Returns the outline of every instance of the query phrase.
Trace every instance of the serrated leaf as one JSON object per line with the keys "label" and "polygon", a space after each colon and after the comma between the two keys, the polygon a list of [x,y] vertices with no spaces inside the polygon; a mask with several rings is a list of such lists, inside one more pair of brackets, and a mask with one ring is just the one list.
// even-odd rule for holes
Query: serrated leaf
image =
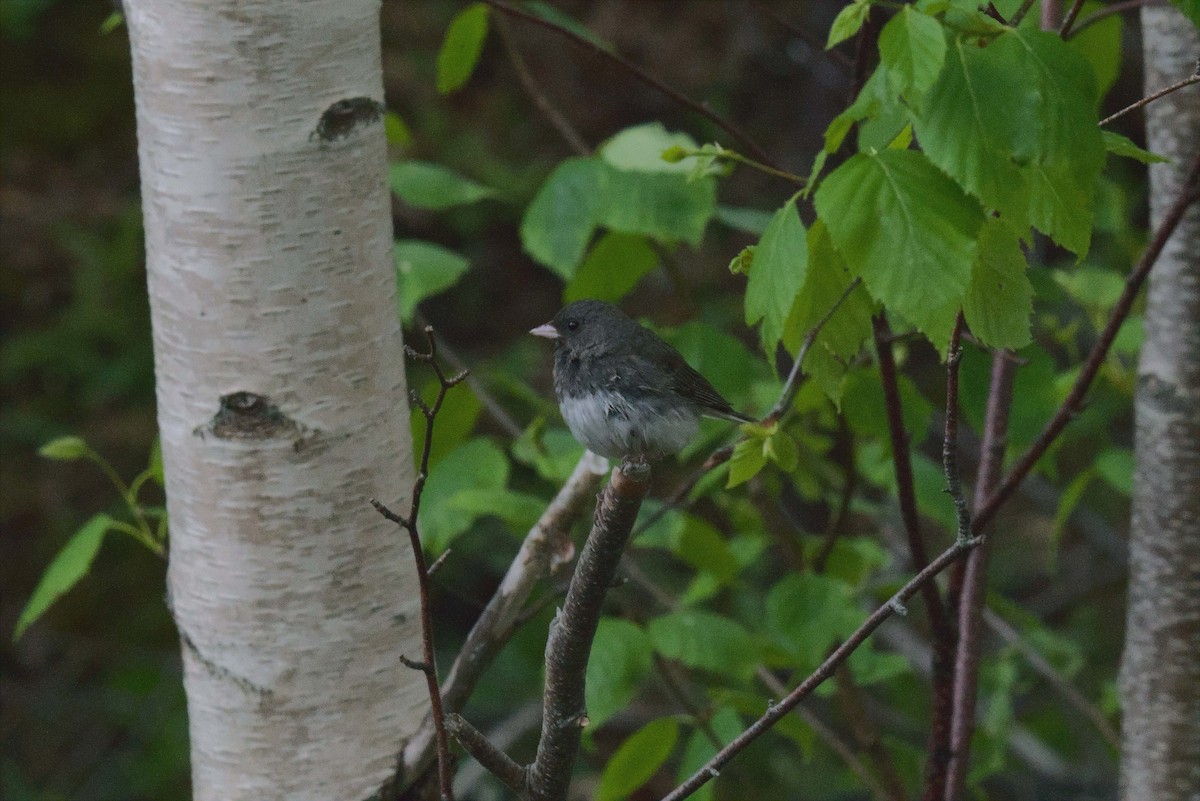
{"label": "serrated leaf", "polygon": [[906,4],[884,27],[879,37],[879,48],[882,63],[887,67],[889,80],[896,91],[911,101],[923,95],[935,82],[945,60],[946,42],[942,26],[936,19]]}
{"label": "serrated leaf", "polygon": [[1106,151],[1115,155],[1133,159],[1145,164],[1170,162],[1168,158],[1153,153],[1138,146],[1128,138],[1118,133],[1110,131],[1102,131],[1102,137]]}
{"label": "serrated leaf", "polygon": [[737,275],[748,275],[752,269],[756,248],[756,246],[752,245],[744,248],[731,260],[728,268],[731,273]]}
{"label": "serrated leaf", "polygon": [[[1097,101],[1102,100],[1115,82],[1121,71],[1123,51],[1122,45],[1124,22],[1120,14],[1112,14],[1077,32],[1073,32],[1066,43],[1088,62],[1091,67],[1097,87]],[[1078,20],[1104,8],[1104,4],[1097,2],[1085,2]]]}
{"label": "serrated leaf", "polygon": [[85,441],[77,436],[63,436],[50,441],[38,449],[38,454],[43,457],[60,461],[72,461],[84,458],[89,454],[90,450]]}
{"label": "serrated leaf", "polygon": [[586,672],[585,699],[587,714],[593,731],[631,701],[643,679],[649,674],[652,663],[652,650],[648,636],[640,627],[630,621],[605,616],[599,622]]}
{"label": "serrated leaf", "polygon": [[673,718],[661,718],[648,723],[622,743],[605,766],[595,796],[598,801],[622,801],[653,777],[673,752],[678,735],[678,724]]}
{"label": "serrated leaf", "polygon": [[642,235],[609,232],[599,239],[564,289],[563,298],[564,303],[585,298],[616,302],[633,290],[640,280],[658,266],[658,256]]}
{"label": "serrated leaf", "polygon": [[995,348],[1019,349],[1031,342],[1030,321],[1033,310],[1033,289],[1026,274],[1026,260],[1016,236],[997,219],[993,218],[983,228],[979,237],[977,258],[973,270],[971,283],[963,302],[964,316],[973,334],[986,344]]}
{"label": "serrated leaf", "polygon": [[[810,330],[820,322],[825,321],[806,357],[805,373],[813,378],[835,405],[840,405],[842,379],[850,363],[871,333],[873,302],[862,283],[841,300],[854,278],[834,248],[826,224],[819,218],[808,231],[809,264],[804,285],[798,293],[785,325],[783,343],[790,353],[797,354]],[[840,300],[841,302],[828,320],[824,319]]]}
{"label": "serrated leaf", "polygon": [[470,78],[477,64],[488,31],[489,17],[489,8],[482,3],[472,3],[456,15],[450,23],[437,56],[437,88],[439,93],[448,94],[461,88]]}
{"label": "serrated leaf", "polygon": [[776,464],[785,472],[791,472],[796,469],[799,458],[799,450],[795,441],[786,431],[779,429],[765,439],[763,447],[764,454],[768,459]]}
{"label": "serrated leaf", "polygon": [[399,303],[401,317],[406,323],[411,322],[414,311],[421,301],[453,286],[469,268],[469,262],[465,257],[434,243],[417,240],[400,240],[395,243],[393,256],[399,287]]}
{"label": "serrated leaf", "polygon": [[653,647],[664,656],[678,660],[691,667],[736,678],[740,680],[750,677],[756,663],[757,653],[753,639],[745,628],[727,617],[696,609],[681,609],[650,621],[647,628]]}
{"label": "serrated leaf", "polygon": [[831,26],[826,45],[826,49],[830,49],[858,33],[864,22],[870,10],[870,5],[864,0],[854,0],[856,1],[840,10]]}
{"label": "serrated leaf", "polygon": [[943,353],[969,281],[976,250],[976,238],[984,220],[980,206],[918,152],[887,150],[878,153],[855,155],[827,177],[815,197],[815,204],[836,248],[854,274],[862,277],[871,295],[916,325]]}
{"label": "serrated leaf", "polygon": [[1007,30],[982,49],[962,35],[952,43],[945,67],[915,120],[917,137],[931,160],[990,208],[997,209],[1016,230],[1033,225],[1082,257],[1089,246],[1092,222],[1092,201],[1097,178],[1103,166],[1103,150],[1097,126],[1095,82],[1089,65],[1054,34],[1033,30]]}
{"label": "serrated leaf", "polygon": [[767,458],[764,452],[762,439],[751,437],[738,442],[729,461],[729,473],[726,488],[732,488],[748,481],[760,472],[767,465]]}
{"label": "serrated leaf", "polygon": [[769,354],[782,336],[785,323],[797,294],[804,282],[807,266],[807,234],[801,222],[796,204],[790,200],[776,212],[756,247],[745,295],[745,318],[748,325],[753,325],[761,321],[760,338]]}
{"label": "serrated leaf", "polygon": [[392,191],[405,202],[422,209],[441,210],[477,202],[495,195],[495,190],[471,180],[451,170],[436,164],[417,161],[408,161],[390,165],[389,180]]}
{"label": "serrated leaf", "polygon": [[105,535],[115,521],[107,515],[97,514],[76,531],[47,567],[20,615],[14,630],[13,641],[18,641],[27,628],[41,616],[56,600],[68,591],[89,571]]}

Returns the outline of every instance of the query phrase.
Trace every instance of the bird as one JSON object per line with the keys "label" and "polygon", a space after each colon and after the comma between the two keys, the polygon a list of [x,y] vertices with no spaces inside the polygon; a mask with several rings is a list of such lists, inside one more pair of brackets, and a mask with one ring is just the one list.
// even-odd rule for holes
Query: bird
{"label": "bird", "polygon": [[733,409],[727,400],[669,344],[610,303],[596,300],[579,300],[566,305],[549,322],[530,330],[530,334],[555,340],[553,377],[556,396],[565,421],[573,436],[591,452],[610,459],[655,460],[680,452],[697,433],[700,416],[745,423],[754,419]]}

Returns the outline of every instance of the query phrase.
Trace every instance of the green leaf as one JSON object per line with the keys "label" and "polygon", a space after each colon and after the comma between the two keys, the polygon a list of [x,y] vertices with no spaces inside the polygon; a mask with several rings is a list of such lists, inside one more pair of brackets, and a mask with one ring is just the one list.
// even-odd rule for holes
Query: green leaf
{"label": "green leaf", "polygon": [[979,251],[972,275],[972,281],[963,303],[964,316],[973,334],[990,347],[1016,349],[1026,346],[1031,341],[1030,320],[1033,310],[1033,289],[1026,274],[1026,260],[1016,236],[997,219],[993,218],[982,229],[978,243]]}
{"label": "green leaf", "polygon": [[871,333],[871,316],[875,306],[862,283],[842,299],[853,278],[844,261],[834,248],[826,224],[819,218],[808,231],[809,263],[804,285],[798,293],[785,325],[783,343],[790,353],[797,354],[810,330],[823,320],[840,300],[841,304],[822,326],[806,357],[805,372],[812,377],[835,404],[840,405],[843,378],[849,365]]}
{"label": "green leaf", "polygon": [[664,656],[678,660],[691,667],[744,680],[752,674],[757,660],[757,650],[750,634],[740,625],[727,617],[696,609],[681,609],[650,621],[647,627],[654,648]]}
{"label": "green leaf", "polygon": [[165,476],[162,453],[161,438],[156,436],[150,452],[148,470],[151,479],[161,487],[165,487]]}
{"label": "green leaf", "polygon": [[[468,441],[447,455],[431,470],[424,488],[418,522],[424,547],[431,554],[439,554],[458,536],[464,532],[480,517],[489,512],[480,508],[480,491],[496,493],[504,490],[509,474],[509,464],[504,454],[492,441],[480,438]],[[402,514],[407,510],[394,510]]]}
{"label": "green leaf", "polygon": [[739,564],[731,552],[723,536],[707,521],[690,514],[683,514],[683,524],[673,531],[669,543],[672,550],[685,562],[697,570],[711,574],[720,583],[727,583],[735,577],[739,569]]}
{"label": "green leaf", "polygon": [[115,521],[107,515],[99,514],[93,517],[78,530],[58,553],[47,568],[19,617],[14,630],[13,641],[19,640],[25,630],[43,614],[57,599],[68,591],[89,571],[106,533]]}
{"label": "green leaf", "polygon": [[565,428],[546,428],[544,418],[537,418],[512,445],[512,456],[518,461],[534,468],[542,478],[557,483],[562,483],[569,477],[583,452],[583,448]]}
{"label": "green leaf", "polygon": [[101,24],[99,30],[99,35],[104,36],[109,34],[121,27],[125,23],[124,14],[119,11],[113,11],[107,16]]}
{"label": "green leaf", "polygon": [[[697,727],[688,739],[677,772],[677,781],[682,782],[689,778],[709,761],[717,752],[717,748],[709,738],[709,732]],[[741,718],[732,706],[725,705],[718,708],[709,722],[711,729],[717,736],[718,741],[723,745],[732,741],[744,728]],[[693,801],[711,801],[714,790],[714,782],[709,781],[690,796]]]}
{"label": "green leaf", "polygon": [[[886,415],[885,397],[878,369],[860,369],[847,374],[844,385],[843,409],[847,422],[857,435],[873,437],[885,443],[891,442]],[[919,442],[924,437],[930,424],[933,406],[921,394],[910,377],[902,373],[897,377],[904,425],[907,432]]]}
{"label": "green leaf", "polygon": [[488,31],[489,17],[489,8],[482,3],[472,3],[454,17],[448,28],[437,57],[437,89],[440,94],[449,94],[461,88],[470,78],[477,64]]}
{"label": "green leaf", "polygon": [[50,441],[39,448],[38,454],[46,458],[61,461],[72,461],[87,457],[91,451],[84,440],[77,436],[63,436]]}
{"label": "green leaf", "polygon": [[1115,155],[1133,159],[1145,164],[1156,163],[1167,163],[1170,159],[1141,148],[1126,137],[1120,134],[1107,130],[1102,132],[1102,137],[1106,151]]}
{"label": "green leaf", "polygon": [[950,48],[946,65],[915,122],[917,136],[930,159],[988,207],[996,209],[1018,230],[1031,224],[1081,256],[1087,252],[1091,234],[1093,194],[1104,159],[1097,118],[1095,81],[1089,64],[1054,34],[1033,30],[1008,30],[980,49],[970,38],[958,37]]}
{"label": "green leaf", "polygon": [[601,237],[565,287],[563,295],[563,303],[581,299],[594,299],[617,302],[632,290],[640,280],[658,266],[658,256],[642,235],[609,232]]}
{"label": "green leaf", "polygon": [[585,686],[585,700],[590,726],[593,731],[630,702],[644,678],[649,674],[652,663],[652,650],[648,636],[640,627],[630,621],[605,616],[599,622],[587,668]]}
{"label": "green leaf", "polygon": [[393,111],[387,111],[384,116],[385,138],[389,145],[400,146],[406,146],[412,143],[412,133],[402,118]]}
{"label": "green leaf", "polygon": [[520,229],[523,247],[530,256],[567,280],[573,276],[603,212],[603,204],[600,196],[607,172],[604,163],[587,157],[563,160],[548,177],[525,212]]}
{"label": "green leaf", "polygon": [[912,5],[906,5],[884,26],[879,39],[879,48],[882,62],[887,68],[888,77],[895,91],[911,100],[921,97],[935,82],[945,60],[946,48],[945,34],[940,23],[932,17],[917,10]]}
{"label": "green leaf", "polygon": [[1111,486],[1127,496],[1132,495],[1134,470],[1135,464],[1133,454],[1129,449],[1119,448],[1108,448],[1095,459],[1095,467],[1098,474]]}
{"label": "green leaf", "polygon": [[[1124,23],[1120,14],[1112,14],[1077,33],[1073,33],[1066,43],[1090,64],[1097,87],[1097,101],[1101,101],[1113,85],[1120,73],[1122,64],[1122,44]],[[1086,2],[1078,19],[1104,8],[1104,4],[1097,2]]]}
{"label": "green leaf", "polygon": [[493,190],[442,166],[426,162],[407,161],[391,165],[389,173],[390,186],[395,194],[407,203],[422,209],[441,210],[457,206],[470,204],[495,195]]}
{"label": "green leaf", "polygon": [[885,150],[876,154],[856,154],[827,177],[815,197],[815,204],[836,248],[854,274],[862,277],[871,295],[916,325],[943,354],[963,296],[970,282],[978,232],[985,218],[978,205],[921,154],[914,151]]}
{"label": "green leaf", "polygon": [[807,235],[794,202],[790,200],[775,214],[756,247],[745,295],[745,318],[748,326],[762,321],[760,336],[767,352],[771,353],[783,334],[784,326],[797,294],[804,282],[807,268]]}
{"label": "green leaf", "polygon": [[520,229],[523,246],[529,255],[567,280],[572,278],[596,229],[602,227],[627,234],[641,234],[667,244],[680,240],[698,244],[715,209],[715,181],[709,178],[689,183],[686,175],[668,172],[649,172],[617,169],[601,158],[564,160],[548,177],[526,211]]}
{"label": "green leaf", "polygon": [[673,718],[661,718],[648,723],[624,742],[613,755],[602,773],[595,797],[598,801],[619,801],[626,798],[652,778],[672,754],[678,735],[678,724]]}
{"label": "green leaf", "polygon": [[420,302],[453,286],[468,269],[469,263],[466,258],[439,245],[419,240],[398,240],[394,247],[394,261],[399,287],[399,301],[401,318],[407,323],[411,322],[414,311]]}
{"label": "green leaf", "polygon": [[799,450],[795,440],[781,427],[766,438],[763,445],[763,453],[768,459],[776,464],[785,472],[791,472],[796,469],[799,458]]}
{"label": "green leaf", "polygon": [[632,127],[622,130],[599,147],[597,155],[612,166],[620,170],[640,172],[662,172],[684,174],[690,173],[694,167],[695,157],[687,157],[670,161],[663,159],[664,151],[674,148],[690,151],[698,148],[696,141],[685,133],[667,131],[661,123],[655,122]]}
{"label": "green leaf", "polygon": [[845,7],[840,11],[832,24],[825,49],[830,49],[853,36],[857,33],[865,21],[871,6],[864,0],[855,0],[855,2]]}
{"label": "green leaf", "polygon": [[803,670],[814,668],[824,659],[829,648],[837,641],[847,636],[860,624],[866,615],[856,602],[851,585],[823,575],[811,573],[795,573],[784,578],[772,587],[766,598],[766,625],[773,635],[772,642],[788,651],[795,660],[795,666]]}
{"label": "green leaf", "polygon": [[732,488],[748,481],[760,472],[767,465],[767,457],[764,451],[763,439],[756,437],[749,437],[738,442],[730,459],[729,475],[726,487]]}
{"label": "green leaf", "polygon": [[[448,392],[438,413],[430,455],[430,469],[434,468],[444,456],[462,444],[471,433],[482,409],[482,403],[467,383],[461,383]],[[415,407],[410,410],[410,422],[414,454],[423,453],[426,424],[426,418],[420,409]],[[430,380],[421,387],[421,397],[428,405],[433,403],[440,385],[436,380]]]}

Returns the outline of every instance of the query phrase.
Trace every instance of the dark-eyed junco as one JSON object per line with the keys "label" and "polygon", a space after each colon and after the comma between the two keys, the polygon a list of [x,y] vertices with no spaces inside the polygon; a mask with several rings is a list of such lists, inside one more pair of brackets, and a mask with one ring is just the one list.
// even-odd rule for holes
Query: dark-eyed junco
{"label": "dark-eyed junco", "polygon": [[720,393],[671,346],[609,303],[584,299],[565,306],[550,322],[535,328],[529,333],[556,340],[553,374],[556,394],[565,421],[575,438],[596,454],[613,459],[626,457],[654,459],[680,451],[697,432],[699,417],[705,416],[749,423],[752,419],[735,411]]}

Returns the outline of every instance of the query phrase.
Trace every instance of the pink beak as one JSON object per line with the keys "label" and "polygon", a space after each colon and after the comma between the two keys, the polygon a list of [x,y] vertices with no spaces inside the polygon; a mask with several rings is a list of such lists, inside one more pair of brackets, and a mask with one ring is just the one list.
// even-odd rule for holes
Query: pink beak
{"label": "pink beak", "polygon": [[550,339],[558,339],[560,335],[558,331],[552,323],[547,323],[532,329],[528,332],[533,335]]}

